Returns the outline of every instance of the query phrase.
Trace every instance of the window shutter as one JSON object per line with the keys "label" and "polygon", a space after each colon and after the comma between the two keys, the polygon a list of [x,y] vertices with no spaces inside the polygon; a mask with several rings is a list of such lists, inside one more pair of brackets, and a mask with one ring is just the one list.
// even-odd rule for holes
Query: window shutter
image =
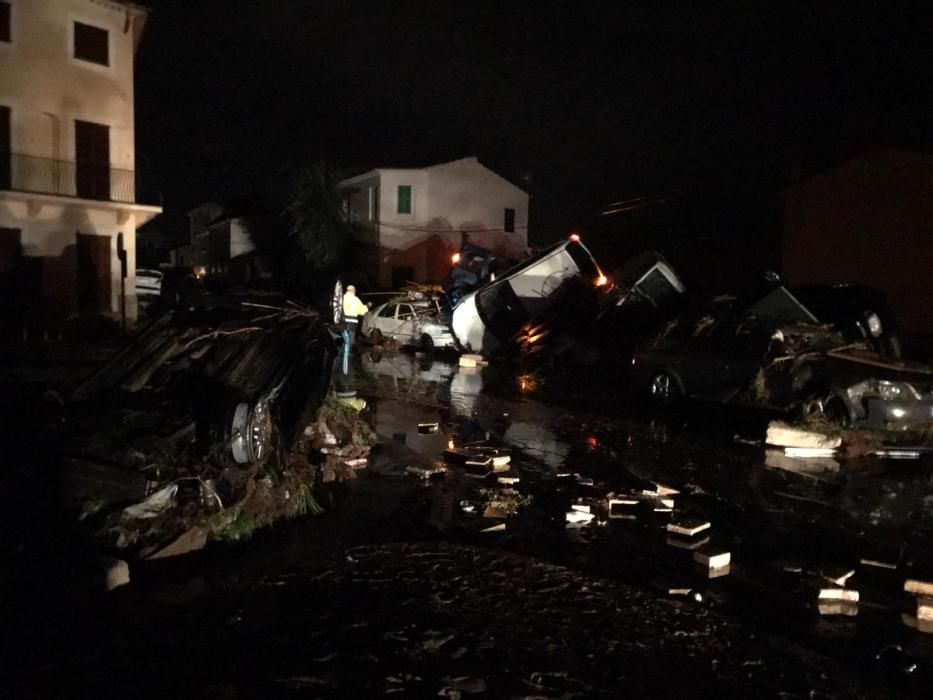
{"label": "window shutter", "polygon": [[411,186],[407,185],[398,186],[398,200],[397,213],[402,214],[411,214]]}
{"label": "window shutter", "polygon": [[510,232],[510,233],[515,231],[515,210],[512,208],[505,208],[504,213],[504,228],[505,232]]}
{"label": "window shutter", "polygon": [[11,5],[7,2],[0,2],[0,41],[7,42],[11,42]]}

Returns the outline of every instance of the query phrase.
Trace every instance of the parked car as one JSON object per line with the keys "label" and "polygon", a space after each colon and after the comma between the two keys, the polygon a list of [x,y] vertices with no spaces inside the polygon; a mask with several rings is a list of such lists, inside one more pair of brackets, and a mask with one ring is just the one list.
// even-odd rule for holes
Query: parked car
{"label": "parked car", "polygon": [[899,429],[933,425],[933,367],[884,359],[865,341],[851,342],[830,325],[817,322],[812,313],[784,287],[778,287],[761,299],[744,309],[734,297],[721,298],[708,305],[677,317],[632,357],[634,383],[650,395],[656,404],[667,406],[684,397],[772,409],[791,414],[820,414],[837,424]]}
{"label": "parked car", "polygon": [[555,300],[576,282],[583,282],[578,288],[591,292],[608,285],[608,281],[589,251],[575,234],[531,257],[464,297],[453,309],[451,327],[455,341],[460,349],[467,352],[487,354],[514,342],[523,329],[542,317],[554,307]]}
{"label": "parked car", "polygon": [[363,317],[361,330],[363,334],[377,344],[385,338],[393,339],[402,345],[417,346],[428,352],[441,348],[455,348],[454,340],[447,322],[442,312],[440,301],[437,297],[426,297],[420,294],[419,297],[400,297],[378,306]]}
{"label": "parked car", "polygon": [[137,301],[140,306],[145,308],[157,302],[160,299],[163,276],[163,272],[157,270],[143,269],[136,269],[136,291]]}

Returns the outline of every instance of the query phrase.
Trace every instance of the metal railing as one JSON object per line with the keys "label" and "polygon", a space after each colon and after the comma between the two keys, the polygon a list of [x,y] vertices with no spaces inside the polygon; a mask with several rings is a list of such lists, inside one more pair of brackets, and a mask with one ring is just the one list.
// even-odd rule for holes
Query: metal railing
{"label": "metal railing", "polygon": [[137,203],[137,171],[112,168],[109,164],[104,164],[84,161],[74,162],[31,156],[15,153],[0,153],[0,190],[53,195],[123,203]]}

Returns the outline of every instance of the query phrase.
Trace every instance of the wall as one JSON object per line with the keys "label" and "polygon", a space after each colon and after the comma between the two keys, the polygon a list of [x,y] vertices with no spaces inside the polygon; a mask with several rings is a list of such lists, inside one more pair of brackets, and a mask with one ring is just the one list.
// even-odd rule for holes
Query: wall
{"label": "wall", "polygon": [[[12,0],[12,43],[0,43],[0,104],[11,107],[11,137],[13,153],[69,162],[75,161],[75,120],[88,121],[109,126],[111,168],[135,171],[134,98],[133,89],[135,38],[143,17],[105,0]],[[64,294],[65,284],[60,280],[72,277],[69,247],[74,244],[76,231],[110,238],[111,253],[111,297],[108,312],[119,314],[120,265],[116,257],[116,232],[123,232],[128,261],[127,298],[128,317],[135,319],[135,228],[161,211],[157,208],[45,196],[0,192],[0,226],[22,230],[23,256],[42,258],[61,267],[56,295]],[[77,21],[109,30],[109,67],[74,59],[72,23]]]}
{"label": "wall", "polygon": [[797,184],[787,191],[785,199],[785,222],[782,250],[783,275],[790,284],[855,282],[878,287],[888,295],[902,329],[909,333],[933,333],[933,274],[933,161],[911,154],[886,151],[861,158]]}
{"label": "wall", "polygon": [[100,311],[118,316],[120,311],[120,264],[117,254],[116,239],[118,231],[123,233],[128,263],[128,277],[126,281],[127,318],[136,319],[135,271],[137,215],[115,206],[102,202],[99,207],[89,207],[73,204],[62,198],[7,194],[0,195],[0,228],[19,229],[22,233],[22,255],[27,258],[42,259],[42,295],[53,301],[66,317],[77,312],[76,277],[76,256],[77,234],[89,234],[108,239],[111,275],[109,300]]}
{"label": "wall", "polygon": [[[381,169],[380,245],[381,249],[379,276],[380,287],[392,287],[392,267],[413,267],[415,281],[439,285],[449,273],[451,255],[459,250],[465,239],[493,250],[505,257],[520,259],[527,251],[528,213],[529,195],[483,166],[473,157],[420,170],[403,170]],[[412,212],[408,215],[397,213],[398,189],[400,185],[412,185]],[[507,207],[515,210],[515,232],[504,232],[504,212]]]}
{"label": "wall", "polygon": [[[12,43],[0,43],[0,103],[12,109],[12,144],[14,152],[33,156],[70,161],[75,159],[75,119],[109,125],[112,168],[135,170],[134,113],[133,77],[134,73],[134,41],[132,28],[124,33],[126,13],[88,0],[12,0]],[[72,58],[72,24],[75,20],[109,30],[110,66],[102,66]]]}

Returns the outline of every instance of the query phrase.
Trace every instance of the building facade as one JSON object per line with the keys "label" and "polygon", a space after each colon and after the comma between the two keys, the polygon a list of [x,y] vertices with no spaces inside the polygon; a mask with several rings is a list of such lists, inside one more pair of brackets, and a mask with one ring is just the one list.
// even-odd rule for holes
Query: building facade
{"label": "building facade", "polygon": [[[176,257],[180,262],[203,266],[208,277],[224,277],[232,274],[236,279],[246,282],[252,273],[252,259],[246,260],[256,249],[249,230],[248,218],[255,209],[255,203],[249,198],[243,197],[224,202],[214,201],[206,202],[189,212],[190,244],[179,249]],[[185,251],[191,251],[191,257],[186,261]]]}
{"label": "building facade", "polygon": [[474,156],[419,169],[378,168],[341,182],[340,189],[350,221],[357,225],[368,255],[364,265],[370,283],[379,287],[396,289],[409,281],[427,284],[440,284],[446,277],[451,267],[451,257],[465,241],[487,248],[506,258],[519,259],[527,253],[529,194],[483,165]]}
{"label": "building facade", "polygon": [[[135,278],[136,228],[162,211],[158,206],[141,204],[137,197],[134,114],[134,56],[148,17],[145,10],[133,4],[108,0],[5,0],[0,3],[0,286],[5,302],[6,324],[57,323],[76,315],[121,317],[123,308],[129,321],[136,318]],[[120,256],[117,243],[122,242],[124,254]]]}
{"label": "building facade", "polygon": [[877,287],[887,295],[903,332],[920,335],[933,334],[933,234],[933,158],[915,153],[887,150],[870,153],[794,184],[785,193],[785,210],[782,246],[782,274],[790,284],[822,284],[859,283]]}

